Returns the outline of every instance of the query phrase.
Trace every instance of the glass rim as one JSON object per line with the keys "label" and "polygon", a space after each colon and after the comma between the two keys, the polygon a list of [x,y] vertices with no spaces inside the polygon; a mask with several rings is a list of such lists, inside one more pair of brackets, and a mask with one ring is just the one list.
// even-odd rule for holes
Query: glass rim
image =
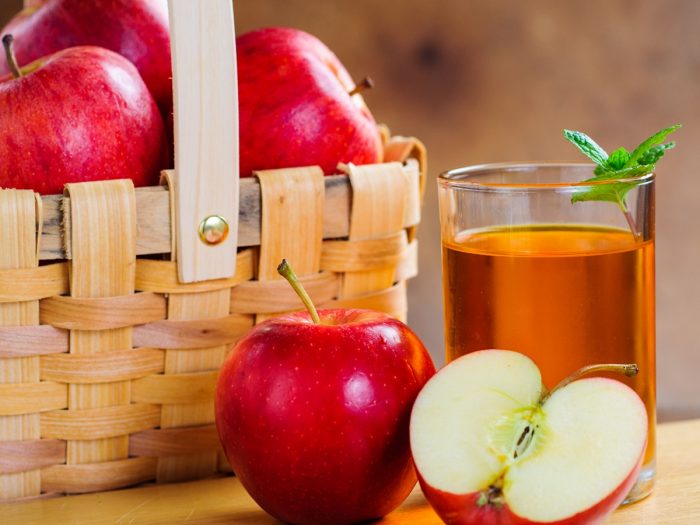
{"label": "glass rim", "polygon": [[469,179],[473,177],[496,171],[515,172],[531,172],[541,168],[577,168],[590,167],[592,176],[595,164],[583,162],[545,162],[525,161],[523,162],[509,162],[487,163],[452,169],[441,173],[437,178],[438,184],[444,187],[487,191],[518,190],[559,189],[602,186],[620,183],[634,183],[638,184],[650,182],[655,179],[655,172],[651,171],[640,175],[618,179],[595,181],[565,182],[534,182],[528,183],[504,182],[481,182]]}

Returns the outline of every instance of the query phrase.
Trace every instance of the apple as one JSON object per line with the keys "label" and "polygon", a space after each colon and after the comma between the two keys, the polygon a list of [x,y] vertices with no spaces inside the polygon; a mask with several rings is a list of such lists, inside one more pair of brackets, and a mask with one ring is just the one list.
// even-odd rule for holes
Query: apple
{"label": "apple", "polygon": [[[47,0],[36,3],[18,13],[3,29],[1,34],[14,34],[16,41],[15,50],[18,62],[22,65],[69,47],[92,45],[107,48],[120,54],[128,59],[135,65],[155,99],[164,117],[172,111],[171,60],[167,0]],[[10,71],[6,64],[0,64],[0,77]]]}
{"label": "apple", "polygon": [[484,350],[464,355],[444,367],[428,382],[415,401],[410,422],[411,447],[421,486],[426,498],[446,524],[598,524],[622,502],[636,480],[645,451],[647,436],[647,416],[644,404],[634,391],[619,381],[600,377],[577,379],[590,372],[620,371],[629,375],[636,373],[636,365],[599,365],[580,370],[548,393],[544,391],[538,367],[527,357],[519,353],[500,350]]}
{"label": "apple", "polygon": [[326,175],[336,173],[338,163],[367,164],[381,162],[383,153],[380,135],[375,121],[364,102],[348,72],[335,55],[317,38],[298,29],[271,27],[247,33],[237,39],[238,78],[240,115],[240,172],[242,176],[250,176],[254,170],[314,165],[319,165]]}
{"label": "apple", "polygon": [[123,57],[106,49],[86,46],[66,49],[19,68],[12,54],[12,36],[7,34],[3,38],[7,59],[13,72],[0,80],[0,187],[31,189],[42,194],[61,193],[66,182],[131,178],[137,186],[157,184],[160,170],[168,160],[168,149],[161,115],[151,95],[135,67]]}
{"label": "apple", "polygon": [[[306,295],[305,303],[311,312],[298,312],[270,319],[258,325],[235,346],[222,367],[216,388],[215,403],[216,424],[223,448],[233,470],[246,490],[265,511],[281,520],[299,525],[341,525],[381,517],[399,505],[415,486],[416,476],[410,453],[408,427],[411,407],[418,392],[435,370],[429,355],[416,335],[403,323],[385,314],[368,310],[338,309],[316,311]],[[294,282],[286,265],[280,268]]]}

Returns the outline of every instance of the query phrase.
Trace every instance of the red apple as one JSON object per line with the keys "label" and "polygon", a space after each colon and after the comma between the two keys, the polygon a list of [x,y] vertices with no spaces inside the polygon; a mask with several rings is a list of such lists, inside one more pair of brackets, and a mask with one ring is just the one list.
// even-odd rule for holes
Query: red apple
{"label": "red apple", "polygon": [[[1,34],[14,34],[16,41],[15,50],[18,62],[23,65],[68,47],[91,45],[107,48],[120,54],[134,63],[159,106],[164,117],[172,111],[171,60],[167,0],[45,0],[25,9],[16,15],[3,29]],[[0,63],[0,77],[10,71],[4,63]]]}
{"label": "red apple", "polygon": [[319,165],[326,174],[336,173],[338,162],[364,164],[381,162],[383,155],[380,137],[376,124],[360,94],[350,94],[355,84],[336,56],[316,37],[296,29],[273,27],[250,32],[237,39],[237,46],[240,118],[240,171],[242,176],[250,176],[253,170],[315,165]]}
{"label": "red apple", "polygon": [[[61,51],[25,66],[21,77],[5,76],[0,82],[0,186],[21,189],[32,189],[43,194],[61,193],[66,182],[130,178],[139,186],[157,184],[159,172],[167,160],[168,152],[162,118],[152,97],[135,67],[127,60],[114,52],[95,47],[77,47]],[[12,38],[7,36],[2,40],[9,44]]]}
{"label": "red apple", "polygon": [[530,359],[519,353],[497,350],[486,350],[465,355],[446,366],[429,381],[415,402],[410,423],[411,446],[422,489],[428,500],[445,523],[455,525],[598,524],[621,503],[636,480],[643,458],[647,437],[647,416],[644,404],[634,391],[619,381],[598,377],[574,380],[586,373],[598,371],[621,371],[629,375],[637,372],[635,365],[603,365],[584,368],[546,394],[539,370]]}
{"label": "red apple", "polygon": [[310,313],[295,313],[268,320],[255,327],[233,350],[222,368],[216,391],[216,422],[222,445],[231,466],[245,488],[262,508],[279,519],[299,525],[342,525],[383,516],[400,504],[417,482],[409,448],[408,432],[409,414],[416,395],[435,370],[429,355],[417,337],[403,323],[382,313],[365,310],[319,310],[316,323]]}

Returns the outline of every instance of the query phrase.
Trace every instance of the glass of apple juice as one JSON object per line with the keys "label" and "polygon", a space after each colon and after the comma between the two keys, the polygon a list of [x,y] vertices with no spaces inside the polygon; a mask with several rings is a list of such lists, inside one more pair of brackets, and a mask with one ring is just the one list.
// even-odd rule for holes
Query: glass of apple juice
{"label": "glass of apple juice", "polygon": [[[580,182],[592,178],[593,164],[520,163],[483,165],[448,171],[438,178],[444,294],[446,357],[449,361],[471,351],[493,348],[519,351],[531,357],[540,368],[545,386],[550,388],[576,370],[586,365],[605,363],[637,363],[640,371],[634,378],[614,377],[630,385],[645,402],[649,418],[648,446],[640,475],[625,503],[643,498],[651,492],[655,475],[655,281],[654,258],[654,173],[614,181]],[[622,186],[605,188],[606,184],[624,184],[626,210],[601,196]],[[591,200],[573,197],[577,195],[594,195]]]}

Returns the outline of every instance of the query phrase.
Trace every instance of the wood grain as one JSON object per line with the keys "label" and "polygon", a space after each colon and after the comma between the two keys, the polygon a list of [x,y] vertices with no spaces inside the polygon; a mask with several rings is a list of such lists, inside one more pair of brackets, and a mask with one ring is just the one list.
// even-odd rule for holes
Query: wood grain
{"label": "wood grain", "polygon": [[[0,252],[0,270],[35,269],[38,263],[36,245],[37,234],[36,225],[41,223],[40,209],[32,191],[0,190],[0,244],[3,248]],[[39,387],[40,360],[37,356],[0,359],[0,383],[6,388],[18,383],[24,383],[31,387]],[[0,441],[29,440],[39,439],[40,434],[40,424],[39,415],[32,410],[0,415]],[[40,471],[35,469],[24,472],[4,473],[0,475],[0,500],[16,497],[34,496],[39,494],[40,486]],[[39,324],[39,302],[35,300],[25,300],[21,302],[0,302],[0,326],[23,326]],[[16,283],[9,283],[11,289]]]}
{"label": "wood grain", "polygon": [[[135,271],[135,249],[137,229],[133,182],[123,180],[94,183],[68,185],[67,189],[72,199],[72,212],[68,230],[72,232],[71,297],[92,298],[122,296],[134,293]],[[130,404],[130,381],[121,381],[92,384],[72,383],[68,385],[68,410],[94,409]],[[78,464],[106,462],[128,458],[128,432],[120,436],[91,440],[67,440],[67,468]],[[71,330],[69,340],[71,354],[88,355],[132,348],[132,327],[104,330]],[[60,485],[60,475],[49,481],[42,474],[42,488],[47,482],[52,490]],[[85,492],[88,485],[71,491]],[[74,481],[79,485],[80,478],[76,477]],[[77,488],[72,484],[65,487]]]}
{"label": "wood grain", "polygon": [[[230,0],[210,0],[206,2],[193,2],[189,0],[168,0],[172,52],[175,156],[175,169],[168,178],[173,182],[177,242],[176,242],[179,276],[181,282],[191,282],[230,277],[235,272],[238,228],[239,185],[238,132],[238,109],[235,36],[232,4]],[[230,227],[228,237],[214,245],[206,244],[199,239],[198,228],[203,220],[212,215],[219,215],[227,220]]]}
{"label": "wood grain", "polygon": [[202,450],[216,450],[220,448],[218,435],[215,425],[164,429],[154,428],[130,435],[130,445],[129,449],[132,456],[161,457],[196,454]]}
{"label": "wood grain", "polygon": [[[283,279],[276,270],[282,260],[286,259],[297,276],[316,275],[320,269],[319,263],[323,238],[324,178],[322,170],[316,166],[303,168],[292,168],[281,170],[259,171],[257,175],[260,182],[263,208],[261,222],[261,243],[259,251],[257,279],[263,282]],[[272,316],[259,310],[254,320],[257,324]]]}
{"label": "wood grain", "polygon": [[[143,395],[150,402],[162,404],[161,428],[175,428],[214,423],[214,404],[213,397],[216,378],[229,346],[213,337],[210,343],[193,345],[188,349],[167,349],[165,359],[165,376],[155,376],[132,382],[134,395]],[[230,309],[230,289],[225,289],[189,294],[174,294],[169,298],[168,315],[169,322],[188,321],[202,324],[202,333],[208,332],[204,327],[208,320],[227,315]],[[216,473],[218,452],[214,450],[200,450],[197,454],[159,458],[157,470],[157,482],[169,482],[206,477]],[[156,397],[149,398],[151,386]],[[181,343],[188,338],[178,336]]]}
{"label": "wood grain", "polygon": [[282,278],[277,271],[277,267],[283,258],[287,259],[297,275],[318,274],[323,234],[322,223],[325,189],[323,172],[317,167],[283,169],[257,172],[261,184],[263,209],[260,255],[258,265],[258,280],[277,280]]}
{"label": "wood grain", "polygon": [[164,360],[163,351],[150,348],[131,348],[124,350],[117,350],[95,354],[74,354],[66,353],[41,356],[41,380],[81,384],[111,382],[129,380],[148,375],[162,373]]}
{"label": "wood grain", "polygon": [[148,292],[121,296],[98,298],[81,298],[56,296],[48,298],[42,301],[40,307],[40,318],[42,323],[58,328],[73,330],[99,330],[121,328],[148,323],[157,320],[165,319],[166,313],[166,299],[162,295]]}
{"label": "wood grain", "polygon": [[[0,417],[32,414],[33,415],[44,411],[67,408],[67,385],[48,381],[37,382],[15,383],[0,384]],[[10,425],[6,421],[2,421],[4,433],[19,427]],[[9,440],[21,439],[21,436],[9,436]],[[38,439],[39,425],[37,420],[37,433],[34,437]],[[8,438],[3,437],[3,442]]]}
{"label": "wood grain", "polygon": [[136,289],[166,294],[189,293],[218,290],[225,288],[232,288],[237,285],[253,278],[254,272],[253,249],[247,249],[239,252],[237,258],[236,272],[233,277],[226,279],[219,279],[195,283],[180,283],[177,278],[177,266],[175,261],[169,261],[145,259],[138,259],[136,267]]}
{"label": "wood grain", "polygon": [[[50,515],[52,524],[89,523],[95,525],[121,523],[155,524],[188,522],[212,525],[276,525],[280,523],[264,513],[245,492],[236,478],[225,478],[171,485],[165,485],[49,500],[42,500],[5,506],[2,511],[3,525],[20,525],[40,523]],[[687,525],[700,523],[700,455],[696,453],[697,438],[700,434],[700,419],[659,426],[659,475],[654,493],[647,500],[616,510],[606,523],[610,525]],[[380,522],[384,525],[440,525],[441,521],[427,504],[417,486],[404,503]]]}
{"label": "wood grain", "polygon": [[[163,321],[158,321],[134,328],[134,346],[152,346],[167,349],[182,349],[190,351],[215,346],[230,345],[244,335],[252,326],[252,317],[239,314],[233,314],[220,317],[198,318],[187,319],[173,318]],[[230,293],[228,289],[223,291],[209,292],[202,292],[204,299],[211,299],[213,293],[225,293],[228,297]],[[177,302],[178,298],[186,297],[190,294],[178,294],[171,297],[169,302]]]}
{"label": "wood grain", "polygon": [[[351,164],[343,167],[349,176],[353,189],[353,197],[349,236],[350,242],[389,237],[402,231],[408,205],[416,200],[409,198],[411,187],[400,163],[394,162],[379,165],[357,166]],[[392,286],[398,262],[397,257],[392,264],[386,264],[377,268],[347,271],[344,275],[339,298],[352,298],[387,289]],[[402,320],[406,320],[406,308],[399,310],[394,310],[387,312]],[[413,189],[418,193],[418,189],[416,185]]]}
{"label": "wood grain", "polygon": [[68,292],[68,265],[64,263],[58,263],[34,268],[0,269],[0,303],[17,302],[23,302],[42,299],[48,297],[64,294]]}
{"label": "wood grain", "polygon": [[[135,189],[137,214],[137,232],[136,251],[137,255],[148,255],[169,253],[171,246],[171,230],[169,192],[165,187],[149,187]],[[70,221],[71,209],[69,197],[53,195],[42,197],[43,209],[43,223],[40,247],[40,260],[72,259],[70,247],[66,248],[62,239],[62,220]],[[347,176],[343,175],[324,176],[325,194],[323,222],[323,237],[327,239],[347,237],[349,233],[349,212],[352,192]],[[240,180],[239,236],[238,247],[258,246],[260,242],[261,195],[259,182],[254,177]],[[403,168],[407,176],[413,179],[419,173],[419,164],[409,161]],[[407,227],[416,225],[418,217],[414,211],[403,226]]]}
{"label": "wood grain", "polygon": [[66,331],[57,329],[49,325],[36,325],[34,326],[22,326],[0,327],[0,341],[2,341],[0,348],[0,358],[24,357],[54,353],[68,352],[68,334]]}
{"label": "wood grain", "polygon": [[0,473],[4,474],[11,473],[25,473],[65,462],[66,448],[65,441],[50,439],[36,439],[34,440],[20,440],[0,442]]}
{"label": "wood grain", "polygon": [[[55,465],[42,470],[42,492],[65,491],[69,493],[80,493],[109,490],[142,482],[153,479],[155,475],[156,458],[138,457],[91,464],[75,464]],[[87,522],[92,522],[95,518],[90,518]],[[53,517],[48,520],[53,523]]]}
{"label": "wood grain", "polygon": [[47,412],[41,415],[42,438],[55,438],[63,441],[70,440],[92,440],[120,436],[154,428],[160,424],[160,408],[156,406],[147,404],[131,403],[133,404],[94,409],[72,410],[60,410]]}

